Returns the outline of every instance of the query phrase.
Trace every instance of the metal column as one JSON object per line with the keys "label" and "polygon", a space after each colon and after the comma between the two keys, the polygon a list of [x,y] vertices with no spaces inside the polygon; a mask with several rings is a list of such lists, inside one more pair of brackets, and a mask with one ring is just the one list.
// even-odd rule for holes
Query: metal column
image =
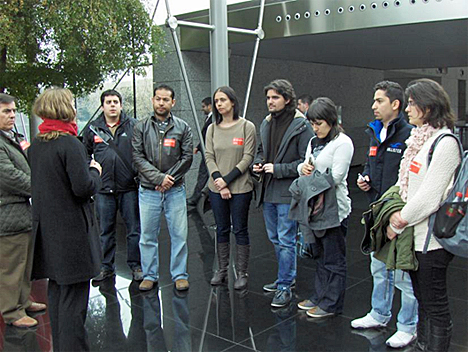
{"label": "metal column", "polygon": [[229,63],[228,46],[227,11],[227,4],[226,0],[210,0],[210,24],[214,26],[213,30],[210,34],[210,56],[211,78],[211,89],[212,93],[220,86],[229,86]]}

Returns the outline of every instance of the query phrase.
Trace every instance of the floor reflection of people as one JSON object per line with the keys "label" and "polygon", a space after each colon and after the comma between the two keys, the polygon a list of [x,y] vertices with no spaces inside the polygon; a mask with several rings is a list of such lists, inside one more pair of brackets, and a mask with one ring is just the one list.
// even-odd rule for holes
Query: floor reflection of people
{"label": "floor reflection of people", "polygon": [[275,317],[276,325],[271,331],[270,335],[268,336],[266,349],[264,350],[271,351],[296,351],[296,319],[291,317],[295,314],[296,308],[294,304],[290,304],[283,308],[271,310]]}
{"label": "floor reflection of people", "polygon": [[115,287],[115,276],[101,282],[99,286],[99,290],[106,300],[105,319],[103,349],[110,351],[123,351],[127,350],[127,342],[122,323],[121,314],[121,307],[117,295],[117,291]]}
{"label": "floor reflection of people", "polygon": [[200,239],[200,242],[202,249],[198,254],[202,261],[203,265],[203,271],[206,281],[210,282],[212,276],[212,272],[215,253],[214,247],[215,243],[213,238],[204,221],[200,214],[196,208],[189,209],[188,215],[195,225],[196,231]]}
{"label": "floor reflection of people", "polygon": [[181,292],[174,289],[173,294],[172,303],[173,317],[175,321],[172,351],[178,352],[187,351],[192,351],[192,346],[190,333],[189,318],[188,300],[188,296],[187,292]]}
{"label": "floor reflection of people", "polygon": [[161,323],[161,307],[158,293],[159,293],[158,289],[152,289],[143,295],[143,311],[144,315],[143,324],[146,335],[147,347],[147,351],[167,351],[164,335]]}
{"label": "floor reflection of people", "polygon": [[10,325],[6,325],[4,333],[4,338],[3,347],[2,351],[8,352],[25,351],[31,352],[38,351],[42,351],[38,343],[35,329],[30,329],[18,328]]}
{"label": "floor reflection of people", "polygon": [[127,346],[131,347],[131,350],[136,351],[140,351],[144,352],[147,351],[146,336],[145,330],[143,328],[144,323],[144,319],[143,304],[144,300],[138,287],[140,283],[136,281],[132,281],[128,289],[129,290],[131,306],[131,316],[132,316],[127,338]]}
{"label": "floor reflection of people", "polygon": [[227,286],[218,286],[214,291],[216,298],[216,334],[221,337],[238,342],[251,338],[249,331],[250,327],[250,318],[251,313],[249,304],[248,291],[245,290],[232,292]]}

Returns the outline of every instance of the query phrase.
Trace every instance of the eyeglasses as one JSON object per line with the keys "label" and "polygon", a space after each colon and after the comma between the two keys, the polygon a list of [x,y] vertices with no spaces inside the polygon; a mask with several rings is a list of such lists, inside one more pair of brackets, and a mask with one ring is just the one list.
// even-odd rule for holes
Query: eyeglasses
{"label": "eyeglasses", "polygon": [[416,106],[416,103],[413,101],[408,101],[407,106],[412,107]]}

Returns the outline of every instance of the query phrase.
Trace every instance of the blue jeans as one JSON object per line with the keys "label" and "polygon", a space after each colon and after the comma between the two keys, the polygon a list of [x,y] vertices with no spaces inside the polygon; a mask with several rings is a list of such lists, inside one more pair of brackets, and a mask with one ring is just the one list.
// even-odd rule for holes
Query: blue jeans
{"label": "blue jeans", "polygon": [[326,312],[338,314],[342,313],[346,288],[346,276],[347,272],[346,255],[346,239],[348,224],[347,218],[342,221],[340,226],[333,228],[327,229],[323,237],[317,238],[314,245],[316,252],[315,260],[316,258],[315,291],[310,300],[316,305]]}
{"label": "blue jeans", "polygon": [[238,245],[249,245],[248,222],[249,207],[252,197],[252,192],[240,194],[233,194],[231,199],[226,200],[222,198],[220,194],[210,191],[209,194],[217,228],[217,239],[218,243],[227,243],[230,241],[231,223],[232,221],[233,231]]}
{"label": "blue jeans", "polygon": [[391,311],[395,288],[396,286],[401,292],[401,307],[397,317],[397,330],[411,334],[415,333],[418,319],[418,304],[413,292],[413,288],[410,276],[408,273],[401,270],[387,270],[385,263],[375,259],[372,252],[371,259],[371,271],[373,278],[373,287],[371,304],[372,308],[370,315],[381,324],[387,324],[390,320],[392,316]]}
{"label": "blue jeans", "polygon": [[96,196],[96,206],[98,213],[101,231],[100,239],[103,254],[102,269],[111,271],[115,270],[116,234],[117,210],[119,210],[122,218],[125,222],[127,235],[126,234],[127,246],[127,264],[133,270],[140,267],[140,252],[139,248],[140,232],[140,222],[138,206],[138,195],[137,191],[131,191],[115,194],[108,194],[98,193]]}
{"label": "blue jeans", "polygon": [[163,192],[140,187],[139,192],[139,200],[141,224],[141,230],[140,247],[144,280],[158,281],[159,273],[158,237],[160,233],[160,225],[162,212],[164,211],[171,241],[171,253],[170,270],[173,282],[179,279],[188,279],[187,268],[187,260],[188,250],[187,241],[188,227],[187,216],[186,195],[185,186],[177,186]]}
{"label": "blue jeans", "polygon": [[286,204],[271,203],[265,202],[263,205],[263,211],[267,233],[270,240],[274,246],[278,263],[278,274],[277,283],[279,289],[285,288],[289,288],[296,277],[296,245],[297,223],[289,219],[288,216],[290,205]]}

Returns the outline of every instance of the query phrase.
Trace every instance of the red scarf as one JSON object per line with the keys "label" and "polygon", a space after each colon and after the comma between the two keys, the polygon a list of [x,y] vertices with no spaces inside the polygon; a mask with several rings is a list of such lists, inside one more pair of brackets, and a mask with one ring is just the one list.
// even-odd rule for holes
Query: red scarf
{"label": "red scarf", "polygon": [[76,123],[74,122],[68,122],[60,120],[55,120],[44,118],[43,119],[43,123],[38,127],[41,134],[43,133],[47,133],[53,131],[58,131],[68,133],[74,136],[77,136],[78,132],[78,127]]}

